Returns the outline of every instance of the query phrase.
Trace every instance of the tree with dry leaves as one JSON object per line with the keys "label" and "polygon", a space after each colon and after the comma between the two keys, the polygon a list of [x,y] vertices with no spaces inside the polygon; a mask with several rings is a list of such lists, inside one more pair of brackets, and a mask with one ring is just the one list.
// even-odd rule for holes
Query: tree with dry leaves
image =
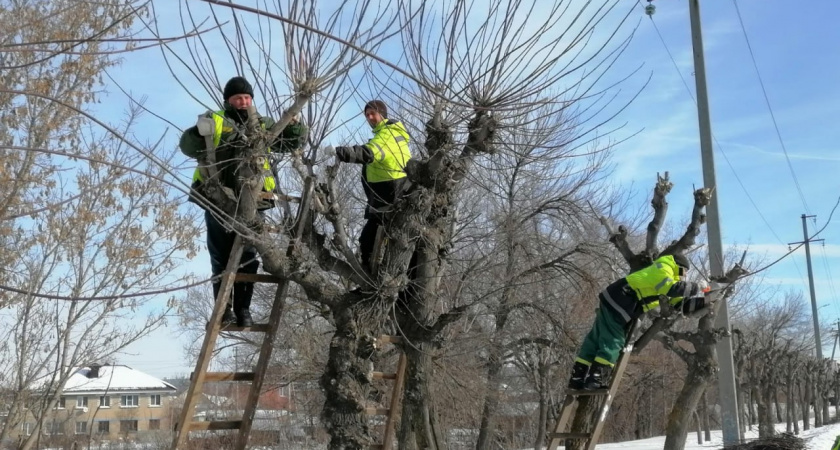
{"label": "tree with dry leaves", "polygon": [[[134,49],[131,26],[143,14],[142,3],[120,2],[35,1],[0,1],[0,110],[0,263],[0,305],[3,309],[0,360],[9,370],[0,383],[3,391],[2,408],[9,413],[0,430],[0,440],[7,442],[21,435],[17,448],[35,448],[46,413],[51,411],[74,368],[95,362],[112,361],[120,350],[163,325],[168,306],[151,307],[151,294],[179,287],[184,281],[170,275],[178,267],[181,256],[193,254],[195,230],[181,213],[169,207],[181,186],[162,181],[170,175],[174,153],[131,140],[128,136],[142,109],[137,105],[129,106],[124,123],[110,123],[90,111],[102,94],[104,72],[118,63],[116,54]],[[23,423],[30,423],[31,436],[22,436]]]}

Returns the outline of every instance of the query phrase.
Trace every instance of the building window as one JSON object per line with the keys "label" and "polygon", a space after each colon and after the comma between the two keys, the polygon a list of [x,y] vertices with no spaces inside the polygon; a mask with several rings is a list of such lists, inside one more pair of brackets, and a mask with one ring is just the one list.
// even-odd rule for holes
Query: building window
{"label": "building window", "polygon": [[63,435],[63,431],[64,431],[61,423],[53,421],[54,422],[50,422],[49,427],[45,430],[45,434],[50,435]]}
{"label": "building window", "polygon": [[122,395],[121,398],[120,406],[123,407],[137,407],[139,403],[137,395]]}
{"label": "building window", "polygon": [[158,394],[153,394],[155,395],[150,395],[150,406],[161,406],[161,396]]}
{"label": "building window", "polygon": [[78,434],[86,434],[87,432],[87,422],[85,421],[78,421],[76,422],[75,433]]}
{"label": "building window", "polygon": [[110,396],[100,396],[99,398],[99,402],[100,408],[110,408]]}
{"label": "building window", "polygon": [[107,421],[99,421],[97,427],[97,432],[101,434],[109,434],[110,432],[109,423],[111,422]]}
{"label": "building window", "polygon": [[87,408],[88,406],[88,398],[85,396],[77,396],[76,399],[76,409],[80,409]]}
{"label": "building window", "polygon": [[120,420],[120,433],[136,432],[138,429],[138,420]]}
{"label": "building window", "polygon": [[32,431],[34,427],[34,424],[29,422],[25,422],[23,425],[23,431],[24,435],[28,436],[32,434]]}
{"label": "building window", "polygon": [[149,430],[160,430],[160,419],[150,419],[149,422]]}
{"label": "building window", "polygon": [[66,398],[63,396],[61,396],[56,403],[55,408],[56,409],[64,409],[66,405]]}

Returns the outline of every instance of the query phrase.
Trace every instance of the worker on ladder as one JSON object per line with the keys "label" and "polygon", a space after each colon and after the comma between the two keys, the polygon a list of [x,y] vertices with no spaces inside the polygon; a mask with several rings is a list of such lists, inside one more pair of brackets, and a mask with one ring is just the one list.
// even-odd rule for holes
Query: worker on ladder
{"label": "worker on ladder", "polygon": [[[237,76],[230,79],[223,89],[224,110],[200,114],[197,124],[187,129],[180,138],[180,149],[185,155],[195,158],[203,157],[209,146],[215,153],[215,160],[220,184],[238,195],[239,189],[237,174],[242,155],[248,147],[245,138],[245,127],[248,117],[248,108],[253,104],[253,87],[245,78]],[[236,235],[221,223],[209,210],[205,210],[205,219],[207,231],[207,245],[211,261],[214,297],[218,298],[221,285],[220,275],[224,272]],[[253,322],[249,309],[253,292],[253,282],[236,282],[233,288],[233,305],[229,300],[221,320],[223,325],[252,326]],[[267,151],[272,152],[289,152],[304,146],[307,129],[294,118]],[[240,272],[252,274],[256,273],[259,267],[255,247],[245,246],[240,262]],[[268,173],[264,179],[264,190],[270,192],[275,189],[276,180]],[[197,167],[193,176],[193,189],[204,182],[201,169]],[[275,123],[272,118],[259,116],[258,121],[264,129],[270,129]],[[261,201],[258,207],[262,210],[273,207],[273,202]],[[268,160],[264,168],[269,171]]]}
{"label": "worker on ladder", "polygon": [[367,268],[371,268],[371,261],[378,229],[383,223],[384,215],[409,185],[404,169],[411,157],[409,146],[410,136],[401,122],[388,118],[388,108],[382,100],[372,100],[365,104],[363,113],[374,135],[366,144],[349,146],[339,146],[334,149],[335,154],[341,162],[362,164],[362,184],[367,200],[367,205],[364,217],[366,221],[360,234],[359,241],[362,264]]}
{"label": "worker on ladder", "polygon": [[612,369],[627,339],[627,329],[630,323],[645,313],[659,306],[660,295],[671,298],[669,303],[681,309],[686,315],[703,307],[705,303],[701,288],[697,283],[681,280],[689,269],[688,259],[682,254],[660,256],[648,267],[632,273],[612,283],[599,294],[599,304],[593,326],[585,338],[572,369],[572,373],[568,388],[576,390],[593,390],[607,387]]}

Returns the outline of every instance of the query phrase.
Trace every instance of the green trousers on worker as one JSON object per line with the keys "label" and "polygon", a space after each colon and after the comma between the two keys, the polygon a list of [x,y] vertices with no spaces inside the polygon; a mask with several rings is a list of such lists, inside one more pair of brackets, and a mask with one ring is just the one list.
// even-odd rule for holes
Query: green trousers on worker
{"label": "green trousers on worker", "polygon": [[626,343],[626,323],[621,316],[604,303],[603,298],[600,306],[596,311],[596,316],[592,328],[586,336],[577,357],[576,361],[589,366],[594,362],[613,367]]}

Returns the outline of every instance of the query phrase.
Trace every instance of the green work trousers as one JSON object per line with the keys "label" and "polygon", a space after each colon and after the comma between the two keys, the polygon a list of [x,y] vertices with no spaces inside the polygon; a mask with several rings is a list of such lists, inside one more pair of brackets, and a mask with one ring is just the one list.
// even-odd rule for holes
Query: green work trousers
{"label": "green work trousers", "polygon": [[626,322],[607,305],[602,301],[600,306],[597,310],[594,324],[584,340],[576,361],[588,365],[594,362],[613,367],[626,341]]}

